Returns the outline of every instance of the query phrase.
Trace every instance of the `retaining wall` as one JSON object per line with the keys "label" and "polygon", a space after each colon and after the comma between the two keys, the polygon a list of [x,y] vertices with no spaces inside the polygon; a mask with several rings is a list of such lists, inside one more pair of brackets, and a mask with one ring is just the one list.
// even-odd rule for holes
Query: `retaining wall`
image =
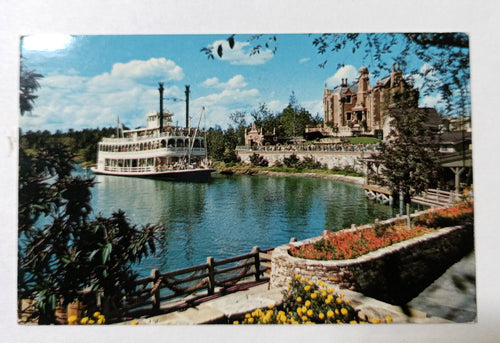
{"label": "retaining wall", "polygon": [[[270,281],[271,287],[283,287],[294,275],[299,274],[311,280],[337,284],[339,288],[344,288],[359,292],[382,301],[397,305],[405,304],[420,293],[452,265],[473,249],[473,225],[468,225],[440,229],[434,232],[386,247],[362,256],[356,259],[347,260],[325,261],[310,260],[293,257],[289,254],[289,245],[280,246],[272,252],[272,268]],[[317,237],[311,239],[290,244],[296,246],[314,242],[322,238]]]}
{"label": "retaining wall", "polygon": [[257,151],[243,150],[236,150],[237,155],[240,157],[242,162],[250,163],[250,156],[255,153],[261,156],[268,161],[271,167],[276,161],[283,161],[283,159],[293,154],[295,154],[301,161],[306,157],[314,156],[315,160],[323,164],[326,164],[329,169],[337,168],[342,169],[345,167],[352,167],[357,172],[366,174],[366,166],[359,160],[362,158],[369,155],[371,153],[361,152],[327,151],[267,151],[261,150]]}

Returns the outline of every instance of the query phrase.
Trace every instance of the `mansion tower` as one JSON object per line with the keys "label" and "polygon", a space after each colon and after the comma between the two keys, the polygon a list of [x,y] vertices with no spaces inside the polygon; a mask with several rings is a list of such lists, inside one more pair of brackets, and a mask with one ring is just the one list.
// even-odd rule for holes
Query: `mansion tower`
{"label": "mansion tower", "polygon": [[324,111],[324,125],[320,128],[308,128],[305,133],[319,133],[323,136],[336,137],[345,137],[362,135],[367,136],[373,136],[383,139],[389,132],[389,122],[387,113],[393,103],[393,95],[397,92],[407,91],[414,100],[415,107],[418,107],[419,92],[403,78],[401,68],[394,63],[390,75],[378,81],[370,87],[369,70],[364,66],[359,69],[359,76],[357,82],[349,84],[347,79],[343,79],[340,85],[333,89],[327,89],[326,83],[323,97]]}

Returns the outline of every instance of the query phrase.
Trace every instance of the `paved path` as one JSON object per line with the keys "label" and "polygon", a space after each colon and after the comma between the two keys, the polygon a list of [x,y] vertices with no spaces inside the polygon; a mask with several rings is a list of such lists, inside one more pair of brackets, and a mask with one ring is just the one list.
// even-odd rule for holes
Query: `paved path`
{"label": "paved path", "polygon": [[452,266],[439,278],[415,298],[408,304],[411,308],[428,313],[430,315],[440,317],[457,323],[472,322],[477,321],[476,292],[475,277],[476,273],[475,262],[475,254],[472,252],[461,260]]}

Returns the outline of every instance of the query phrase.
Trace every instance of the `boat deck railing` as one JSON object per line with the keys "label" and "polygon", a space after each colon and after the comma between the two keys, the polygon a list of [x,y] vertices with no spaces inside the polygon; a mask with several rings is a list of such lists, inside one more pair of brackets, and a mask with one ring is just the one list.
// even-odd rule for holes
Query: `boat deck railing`
{"label": "boat deck railing", "polygon": [[105,166],[104,170],[109,172],[126,173],[149,173],[154,172],[156,171],[154,166],[134,167],[123,167]]}
{"label": "boat deck railing", "polygon": [[144,141],[161,138],[188,138],[189,136],[183,132],[166,132],[162,133],[158,133],[147,135],[127,137],[113,137],[115,138],[108,137],[104,137],[101,142],[108,143],[126,143],[133,142]]}

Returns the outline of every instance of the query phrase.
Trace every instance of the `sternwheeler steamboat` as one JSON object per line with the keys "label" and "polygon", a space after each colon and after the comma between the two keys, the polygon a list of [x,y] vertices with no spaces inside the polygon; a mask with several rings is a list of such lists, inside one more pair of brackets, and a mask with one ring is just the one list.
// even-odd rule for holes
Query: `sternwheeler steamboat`
{"label": "sternwheeler steamboat", "polygon": [[206,139],[200,136],[199,125],[195,128],[189,128],[189,86],[186,86],[186,128],[171,125],[173,114],[169,111],[163,111],[163,84],[159,82],[160,102],[160,111],[154,111],[147,113],[147,122],[145,128],[130,130],[122,130],[117,127],[116,137],[105,138],[98,144],[97,165],[90,170],[97,174],[120,176],[150,178],[177,181],[205,182],[210,180],[213,170],[206,154]]}

